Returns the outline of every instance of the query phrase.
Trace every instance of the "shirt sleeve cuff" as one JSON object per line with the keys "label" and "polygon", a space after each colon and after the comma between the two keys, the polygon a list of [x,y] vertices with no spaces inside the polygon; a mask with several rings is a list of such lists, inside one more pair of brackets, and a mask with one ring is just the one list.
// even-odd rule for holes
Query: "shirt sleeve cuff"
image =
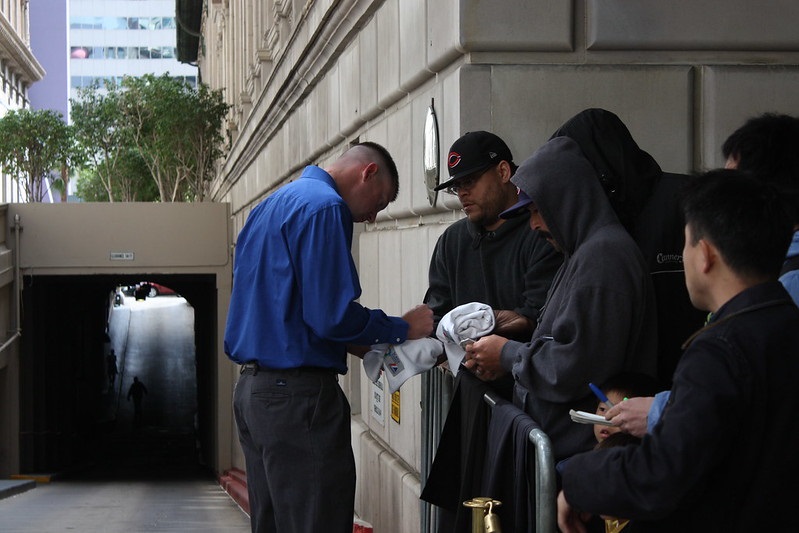
{"label": "shirt sleeve cuff", "polygon": [[656,394],[647,416],[647,432],[651,433],[659,420],[665,407],[670,395],[670,391],[663,391]]}
{"label": "shirt sleeve cuff", "polygon": [[512,371],[514,365],[518,358],[518,354],[520,347],[524,344],[517,341],[509,340],[503,347],[500,356],[500,363],[503,369],[508,372]]}
{"label": "shirt sleeve cuff", "polygon": [[407,339],[409,326],[407,322],[399,317],[387,316],[383,315],[383,320],[375,320],[373,315],[373,327],[368,330],[373,334],[369,338],[367,344],[379,344],[383,343],[398,344],[405,342]]}

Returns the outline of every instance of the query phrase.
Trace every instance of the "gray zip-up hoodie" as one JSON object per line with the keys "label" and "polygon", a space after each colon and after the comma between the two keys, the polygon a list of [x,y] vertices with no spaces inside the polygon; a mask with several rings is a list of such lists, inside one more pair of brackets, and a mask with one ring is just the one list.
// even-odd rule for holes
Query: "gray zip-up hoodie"
{"label": "gray zip-up hoodie", "polygon": [[512,181],[530,197],[564,256],[564,262],[555,277],[531,341],[525,344],[509,340],[502,352],[502,366],[512,371],[515,379],[515,395],[520,406],[541,425],[552,441],[556,460],[593,448],[595,442],[591,426],[571,422],[568,409],[594,411],[598,402],[588,387],[589,381],[599,385],[620,372],[635,371],[655,375],[657,343],[656,312],[652,282],[639,248],[618,220],[591,166],[574,141],[563,136],[547,142],[520,166]]}

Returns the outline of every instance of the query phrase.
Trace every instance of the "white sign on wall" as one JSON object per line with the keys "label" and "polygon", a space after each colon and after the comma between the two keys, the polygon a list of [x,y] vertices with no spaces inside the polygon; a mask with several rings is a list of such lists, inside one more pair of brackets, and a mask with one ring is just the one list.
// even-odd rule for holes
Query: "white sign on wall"
{"label": "white sign on wall", "polygon": [[370,411],[373,418],[378,421],[380,425],[384,425],[385,419],[384,413],[385,409],[385,395],[382,375],[377,382],[371,384],[371,391]]}

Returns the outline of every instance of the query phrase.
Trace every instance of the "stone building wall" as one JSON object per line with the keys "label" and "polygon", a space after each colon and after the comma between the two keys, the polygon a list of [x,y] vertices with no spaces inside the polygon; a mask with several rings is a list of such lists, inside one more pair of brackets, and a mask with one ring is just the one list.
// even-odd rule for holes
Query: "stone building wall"
{"label": "stone building wall", "polygon": [[[4,428],[0,436],[0,479],[18,471],[20,458],[18,438],[19,422],[19,357],[18,328],[19,311],[16,307],[13,260],[9,245],[6,240],[6,230],[14,222],[7,220],[8,202],[25,200],[24,192],[10,176],[0,173],[0,427]],[[1,0],[0,5],[0,118],[10,111],[29,107],[28,91],[31,85],[43,77],[45,72],[30,50],[28,0]]]}
{"label": "stone building wall", "polygon": [[[353,252],[362,277],[363,304],[399,314],[421,300],[427,287],[427,269],[434,242],[447,225],[461,216],[457,199],[442,194],[430,205],[423,167],[423,130],[431,102],[438,118],[441,167],[449,146],[461,133],[476,129],[492,130],[507,140],[518,163],[527,157],[569,118],[586,107],[604,107],[623,119],[640,145],[652,154],[666,171],[689,172],[722,165],[721,142],[748,117],[768,111],[799,115],[799,32],[799,3],[789,0],[758,2],[751,0],[504,0],[500,3],[476,0],[207,0],[200,63],[202,80],[217,88],[225,87],[227,100],[235,105],[227,122],[233,145],[214,185],[214,200],[230,202],[236,234],[252,207],[311,163],[324,165],[357,139],[384,143],[396,159],[401,176],[400,195],[373,223],[359,226]],[[413,378],[400,390],[398,423],[391,416],[390,399],[379,393],[352,361],[350,374],[342,382],[353,404],[353,437],[359,468],[358,514],[382,532],[419,531],[419,502],[421,462],[421,379]],[[374,411],[382,400],[382,420]]]}

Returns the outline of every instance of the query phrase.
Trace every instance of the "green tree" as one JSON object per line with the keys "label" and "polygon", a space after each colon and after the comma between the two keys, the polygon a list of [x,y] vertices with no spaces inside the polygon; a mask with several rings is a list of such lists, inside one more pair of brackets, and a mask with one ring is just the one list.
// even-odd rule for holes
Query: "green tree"
{"label": "green tree", "polygon": [[[89,166],[93,172],[83,174],[81,190],[96,198],[97,181],[105,190],[109,200],[146,201],[153,189],[157,191],[157,199],[163,202],[186,201],[204,201],[213,178],[216,161],[224,154],[225,140],[222,133],[222,124],[230,106],[224,103],[221,90],[213,91],[202,85],[197,89],[166,74],[159,76],[149,74],[141,77],[124,77],[120,85],[108,83],[102,88],[94,86],[82,92],[79,99],[72,101],[72,117],[81,143],[89,154]],[[142,164],[153,186],[146,186],[142,179]]]}
{"label": "green tree", "polygon": [[[116,176],[110,182],[100,177],[96,169],[92,167],[87,167],[80,173],[77,183],[77,195],[85,201],[99,202],[118,201],[134,202],[138,201],[147,202],[159,201],[158,190],[143,160],[135,150],[129,150],[116,156],[117,161],[109,162],[109,166],[115,168]],[[106,189],[110,185],[110,190]]]}
{"label": "green tree", "polygon": [[[131,196],[119,195],[123,191],[132,190],[132,183],[126,183],[136,179],[123,172],[117,165],[123,159],[120,155],[131,150],[131,145],[127,137],[119,102],[120,98],[119,90],[115,84],[110,83],[102,87],[97,83],[79,90],[77,99],[71,100],[71,115],[76,139],[86,149],[88,172],[82,173],[79,183],[79,193],[83,199],[89,200],[80,193],[82,180],[84,191],[97,201],[104,200],[96,194],[95,185],[100,185],[106,194],[105,201],[113,202],[116,200],[131,201]],[[87,179],[98,182],[88,189]]]}
{"label": "green tree", "polygon": [[168,202],[187,200],[202,201],[206,198],[209,184],[213,178],[215,162],[223,155],[222,123],[229,107],[223,100],[221,91],[211,91],[204,85],[195,90],[187,83],[165,74],[161,76],[147,75],[138,78],[126,77],[122,80],[121,108],[131,141],[137,148],[157,185],[161,201]]}
{"label": "green tree", "polygon": [[196,201],[204,201],[209,192],[209,187],[215,175],[215,164],[225,154],[226,140],[222,134],[222,124],[231,106],[224,102],[222,91],[213,91],[204,85],[200,85],[198,89],[192,93],[192,108],[201,112],[195,112],[188,122],[185,131],[185,141],[180,145],[182,149],[176,154],[183,168],[187,169],[188,174],[187,181],[189,189],[189,195]]}
{"label": "green tree", "polygon": [[47,192],[47,178],[53,170],[59,172],[66,186],[69,168],[80,163],[82,159],[82,153],[75,141],[72,130],[62,119],[62,114],[52,110],[38,110],[23,109],[11,111],[0,119],[0,165],[21,187],[30,202],[42,202]]}

